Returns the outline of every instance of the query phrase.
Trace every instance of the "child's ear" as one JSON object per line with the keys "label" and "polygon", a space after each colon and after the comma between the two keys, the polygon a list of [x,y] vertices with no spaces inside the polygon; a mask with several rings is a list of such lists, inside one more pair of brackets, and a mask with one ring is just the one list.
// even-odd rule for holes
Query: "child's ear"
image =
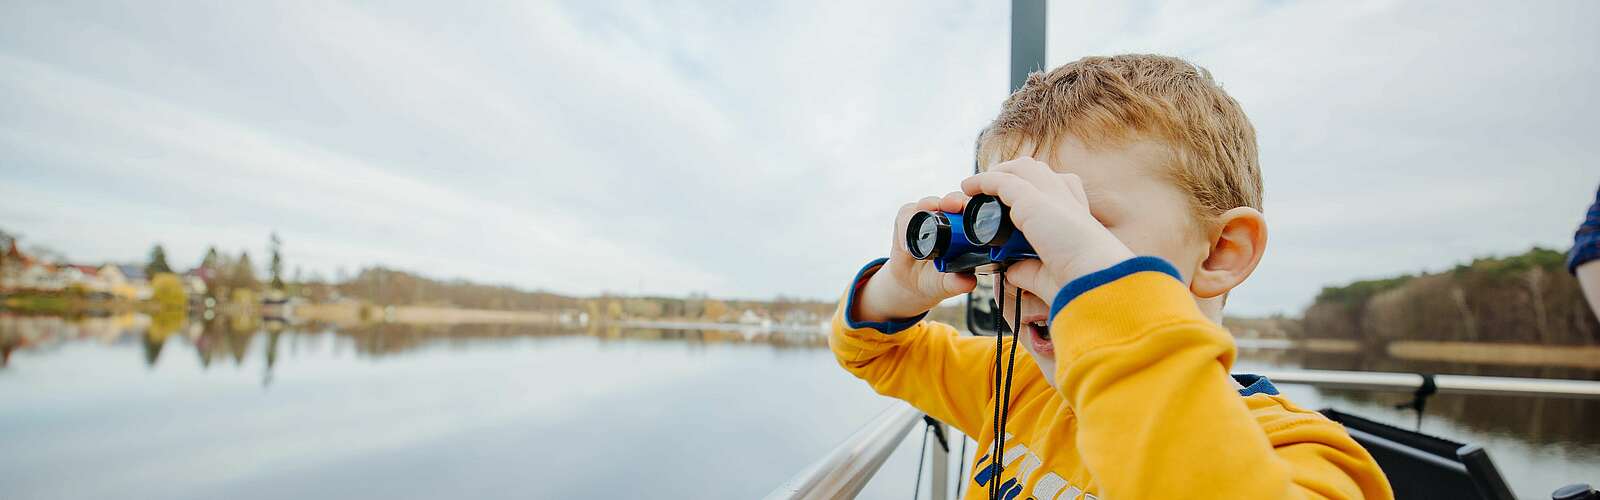
{"label": "child's ear", "polygon": [[1208,256],[1202,261],[1190,285],[1192,292],[1199,298],[1212,298],[1226,293],[1244,281],[1255,269],[1264,253],[1267,235],[1264,217],[1258,210],[1248,207],[1237,207],[1225,212],[1218,217],[1219,232],[1212,236]]}

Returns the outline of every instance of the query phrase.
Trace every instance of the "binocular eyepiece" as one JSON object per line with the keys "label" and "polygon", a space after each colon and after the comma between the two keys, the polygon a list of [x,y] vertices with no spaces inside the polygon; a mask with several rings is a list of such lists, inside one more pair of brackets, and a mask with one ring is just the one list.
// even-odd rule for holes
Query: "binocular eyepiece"
{"label": "binocular eyepiece", "polygon": [[968,272],[990,264],[1001,264],[1012,261],[1038,258],[1022,233],[1016,229],[1009,217],[1009,207],[992,195],[980,194],[970,199],[961,213],[948,213],[936,211],[921,211],[910,217],[905,235],[907,248],[913,257],[919,260],[933,260],[937,270],[948,273]]}

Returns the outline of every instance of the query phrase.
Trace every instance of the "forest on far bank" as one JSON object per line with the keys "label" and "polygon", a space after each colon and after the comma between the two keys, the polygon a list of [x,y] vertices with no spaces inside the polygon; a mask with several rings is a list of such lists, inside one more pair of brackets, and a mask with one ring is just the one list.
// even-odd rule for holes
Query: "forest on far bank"
{"label": "forest on far bank", "polygon": [[1478,258],[1447,271],[1358,281],[1346,285],[1324,287],[1295,328],[1287,328],[1295,337],[1350,339],[1372,344],[1397,340],[1415,340],[1530,343],[1548,345],[1600,345],[1600,322],[1589,308],[1576,279],[1565,270],[1565,253],[1537,247],[1516,256]]}

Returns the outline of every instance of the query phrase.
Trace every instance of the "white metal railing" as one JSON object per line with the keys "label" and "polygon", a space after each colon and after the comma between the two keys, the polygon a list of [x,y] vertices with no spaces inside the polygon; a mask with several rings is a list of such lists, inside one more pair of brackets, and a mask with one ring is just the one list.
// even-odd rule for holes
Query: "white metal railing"
{"label": "white metal railing", "polygon": [[[1446,393],[1541,396],[1580,398],[1600,398],[1600,381],[1523,378],[1440,374],[1432,376],[1437,392]],[[1323,370],[1252,370],[1252,372],[1265,376],[1275,384],[1304,384],[1322,387],[1331,387],[1363,389],[1417,390],[1427,382],[1423,375],[1412,373],[1370,372]]]}
{"label": "white metal railing", "polygon": [[[768,494],[766,499],[821,499],[852,498],[858,494],[922,416],[921,412],[904,403],[896,403],[878,415],[823,457]],[[944,480],[942,475],[936,472],[933,477],[936,484]],[[936,456],[935,468],[944,461]],[[935,454],[941,450],[935,446]]]}

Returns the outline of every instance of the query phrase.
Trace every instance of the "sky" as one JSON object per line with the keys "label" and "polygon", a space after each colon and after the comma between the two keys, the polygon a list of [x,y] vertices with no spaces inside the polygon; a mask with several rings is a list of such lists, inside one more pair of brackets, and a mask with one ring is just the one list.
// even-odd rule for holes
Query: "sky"
{"label": "sky", "polygon": [[[896,206],[952,190],[971,169],[972,141],[1008,93],[1009,2],[933,1],[885,2],[473,2],[464,6],[437,2],[7,2],[0,6],[0,228],[84,262],[139,262],[159,242],[176,267],[189,268],[211,245],[264,262],[269,232],[281,235],[287,268],[329,277],[378,264],[430,275],[576,294],[602,293],[835,299],[859,265],[887,252]],[[1180,56],[1210,70],[1253,120],[1260,144],[1269,234],[1267,255],[1253,276],[1229,297],[1230,314],[1298,313],[1324,285],[1409,272],[1442,270],[1477,256],[1519,253],[1535,245],[1566,250],[1600,179],[1595,79],[1600,76],[1600,4],[1589,2],[1214,1],[1170,2],[1054,2],[1047,18],[1051,67],[1086,56],[1149,51]]]}

